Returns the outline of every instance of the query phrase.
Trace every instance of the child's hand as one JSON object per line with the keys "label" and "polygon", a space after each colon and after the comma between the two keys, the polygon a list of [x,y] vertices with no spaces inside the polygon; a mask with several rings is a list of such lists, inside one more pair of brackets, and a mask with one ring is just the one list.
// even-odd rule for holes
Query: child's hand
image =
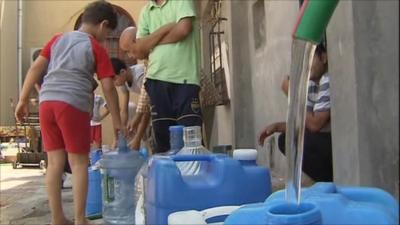
{"label": "child's hand", "polygon": [[135,150],[139,150],[140,149],[140,145],[141,141],[140,138],[136,137],[136,134],[135,137],[130,141],[128,145],[131,149]]}
{"label": "child's hand", "polygon": [[29,105],[27,101],[22,101],[20,100],[17,105],[15,111],[15,117],[18,122],[22,122],[24,119],[24,117],[28,116],[29,111],[28,107]]}

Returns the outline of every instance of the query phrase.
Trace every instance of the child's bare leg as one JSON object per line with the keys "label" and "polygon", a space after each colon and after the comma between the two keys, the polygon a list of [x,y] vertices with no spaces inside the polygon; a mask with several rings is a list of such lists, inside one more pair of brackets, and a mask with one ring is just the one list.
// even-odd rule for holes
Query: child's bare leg
{"label": "child's bare leg", "polygon": [[86,225],[87,223],[85,216],[85,210],[87,194],[88,184],[88,170],[89,158],[88,154],[78,154],[68,153],[68,158],[72,171],[73,187],[74,209],[74,213],[75,225]]}
{"label": "child's bare leg", "polygon": [[47,152],[48,162],[48,166],[46,174],[46,181],[48,197],[49,201],[49,205],[51,213],[51,225],[57,225],[64,224],[66,220],[64,215],[62,206],[61,187],[61,180],[62,174],[64,170],[64,166],[66,157],[66,152],[62,149],[58,150],[52,151]]}

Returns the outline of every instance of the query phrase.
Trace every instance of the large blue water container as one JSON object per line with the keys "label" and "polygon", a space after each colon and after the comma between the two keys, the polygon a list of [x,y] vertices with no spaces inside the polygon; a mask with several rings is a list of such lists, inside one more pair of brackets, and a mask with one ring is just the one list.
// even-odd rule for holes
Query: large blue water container
{"label": "large blue water container", "polygon": [[245,206],[233,212],[225,221],[225,225],[239,225],[276,224],[344,224],[357,224],[362,225],[371,224],[399,224],[399,203],[389,194],[381,189],[362,187],[347,187],[337,186],[332,183],[318,183],[309,188],[303,188],[301,194],[301,201],[300,205],[286,202],[284,191],[279,191],[273,194],[263,203]]}
{"label": "large blue water container", "polygon": [[[226,155],[220,154],[212,154],[210,155],[185,155],[163,156],[154,156],[150,161],[149,165],[145,204],[146,210],[146,218],[147,224],[168,224],[168,215],[174,212],[188,210],[192,209],[199,210],[220,206],[232,206],[258,202],[262,201],[271,194],[271,186],[270,175],[268,169],[258,166],[254,163],[246,163],[230,158]],[[176,164],[183,161],[202,161],[204,164],[197,175],[182,175]]]}
{"label": "large blue water container", "polygon": [[91,165],[88,169],[88,192],[86,206],[86,217],[90,218],[93,217],[97,217],[101,216],[102,210],[102,196],[101,181],[101,177],[100,170],[95,165],[97,161],[101,159],[102,151],[100,150],[95,150],[90,152],[90,165]]}
{"label": "large blue water container", "polygon": [[89,180],[88,187],[88,191],[86,207],[86,217],[90,218],[91,217],[96,217],[101,215],[102,213],[102,198],[101,179],[101,175],[99,170],[93,170],[91,166],[88,170],[88,182]]}
{"label": "large blue water container", "polygon": [[119,150],[110,152],[104,155],[100,162],[102,177],[103,205],[103,209],[102,213],[103,219],[105,225],[135,225],[135,211],[136,207],[135,194],[135,177],[141,167],[144,160],[138,151],[129,150],[127,151],[123,151]]}

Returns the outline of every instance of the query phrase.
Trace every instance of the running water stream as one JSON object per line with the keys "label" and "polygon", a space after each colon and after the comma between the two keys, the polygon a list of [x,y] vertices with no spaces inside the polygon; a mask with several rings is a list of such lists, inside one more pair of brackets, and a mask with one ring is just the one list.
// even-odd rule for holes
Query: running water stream
{"label": "running water stream", "polygon": [[290,74],[289,93],[289,105],[287,117],[286,132],[286,138],[285,142],[288,167],[286,181],[286,199],[291,202],[300,203],[301,182],[302,167],[303,147],[306,112],[306,105],[308,90],[308,84],[312,62],[316,46],[314,43],[313,43],[298,39],[294,39],[292,45],[292,58]]}
{"label": "running water stream", "polygon": [[338,3],[338,0],[321,1],[317,0],[304,0],[295,27],[293,34],[292,53],[292,58],[290,75],[289,94],[289,105],[287,117],[286,132],[286,138],[285,142],[287,155],[287,166],[286,197],[287,201],[300,204],[302,164],[304,135],[306,112],[306,104],[308,92],[308,82],[315,49],[317,44],[321,42],[323,35],[331,17]]}

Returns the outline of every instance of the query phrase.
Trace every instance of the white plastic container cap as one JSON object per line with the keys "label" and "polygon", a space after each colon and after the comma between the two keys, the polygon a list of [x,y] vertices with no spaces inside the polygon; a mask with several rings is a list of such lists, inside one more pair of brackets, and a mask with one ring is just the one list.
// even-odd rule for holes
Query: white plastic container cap
{"label": "white plastic container cap", "polygon": [[248,161],[253,161],[257,159],[257,150],[255,149],[237,149],[233,151],[233,158],[237,160]]}

